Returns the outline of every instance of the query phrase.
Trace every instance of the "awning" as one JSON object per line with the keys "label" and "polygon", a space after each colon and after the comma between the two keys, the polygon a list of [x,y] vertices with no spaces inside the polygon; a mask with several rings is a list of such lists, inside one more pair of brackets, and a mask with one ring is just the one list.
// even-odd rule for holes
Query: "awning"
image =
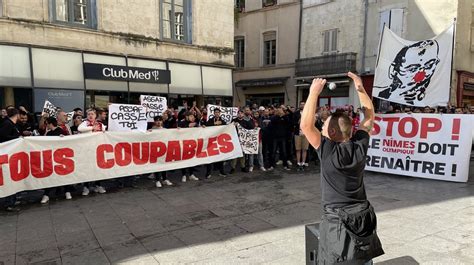
{"label": "awning", "polygon": [[284,85],[286,81],[289,77],[279,77],[277,78],[257,79],[255,79],[241,80],[235,83],[235,86],[240,87],[252,87],[271,86],[275,86]]}

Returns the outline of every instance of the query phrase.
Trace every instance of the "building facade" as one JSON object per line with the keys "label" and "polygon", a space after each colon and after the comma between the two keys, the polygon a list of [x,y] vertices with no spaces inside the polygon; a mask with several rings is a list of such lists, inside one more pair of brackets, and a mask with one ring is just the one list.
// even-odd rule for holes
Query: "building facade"
{"label": "building facade", "polygon": [[23,105],[36,112],[40,112],[46,99],[68,111],[75,107],[87,107],[92,106],[107,107],[108,102],[138,104],[140,94],[167,96],[169,105],[180,106],[183,101],[196,101],[199,106],[210,103],[232,104],[233,88],[232,82],[234,26],[234,7],[231,1],[216,2],[209,0],[196,1],[186,0],[144,0],[140,1],[72,0],[0,0],[0,79],[0,105]]}
{"label": "building facade", "polygon": [[253,105],[266,106],[272,104],[279,104],[296,105],[295,70],[295,61],[298,55],[300,4],[300,0],[242,0],[236,1],[235,48],[235,63],[236,69],[233,74],[235,85],[234,103],[236,106]]}
{"label": "building facade", "polygon": [[[447,28],[455,21],[456,29],[454,50],[453,73],[451,78],[450,99],[451,104],[461,106],[465,104],[474,105],[474,74],[474,42],[473,38],[474,28],[474,0],[416,0],[412,1],[396,0],[303,0],[302,11],[300,58],[296,62],[296,76],[298,91],[298,99],[303,99],[307,96],[310,80],[314,77],[323,77],[337,84],[337,88],[333,91],[325,89],[320,100],[319,105],[329,104],[333,109],[348,104],[358,106],[359,103],[351,81],[344,76],[349,71],[357,71],[362,77],[367,92],[371,95],[380,38],[384,26],[386,26],[403,38],[410,40],[420,40],[432,38]],[[380,100],[375,100],[380,107]]]}

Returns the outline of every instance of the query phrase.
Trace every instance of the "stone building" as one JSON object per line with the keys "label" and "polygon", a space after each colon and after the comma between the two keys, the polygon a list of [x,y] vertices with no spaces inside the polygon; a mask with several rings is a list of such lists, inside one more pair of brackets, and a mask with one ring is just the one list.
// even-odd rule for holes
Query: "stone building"
{"label": "stone building", "polygon": [[295,72],[295,60],[298,54],[299,32],[300,0],[240,0],[236,2],[235,51],[236,69],[233,74],[235,85],[234,102],[236,106],[251,105],[255,104],[259,105],[282,104],[296,105],[296,93],[294,76]]}
{"label": "stone building", "polygon": [[41,111],[44,101],[48,100],[68,111],[74,107],[87,107],[91,105],[106,107],[108,102],[121,103],[137,103],[140,94],[167,96],[169,105],[180,106],[183,100],[197,101],[199,105],[219,102],[231,106],[233,97],[232,70],[234,63],[233,49],[234,31],[234,10],[232,1],[150,0],[131,1],[127,0],[0,0],[0,105],[24,105],[37,112]]}

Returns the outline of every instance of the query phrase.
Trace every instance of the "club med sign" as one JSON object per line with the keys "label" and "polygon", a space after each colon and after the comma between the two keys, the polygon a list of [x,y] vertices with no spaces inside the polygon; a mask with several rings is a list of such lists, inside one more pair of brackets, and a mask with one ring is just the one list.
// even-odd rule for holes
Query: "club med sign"
{"label": "club med sign", "polygon": [[109,65],[97,64],[89,63],[85,63],[84,68],[85,78],[88,79],[111,80],[116,81],[145,82],[148,83],[153,83],[170,84],[170,70],[164,70],[145,68],[129,67],[125,66]]}

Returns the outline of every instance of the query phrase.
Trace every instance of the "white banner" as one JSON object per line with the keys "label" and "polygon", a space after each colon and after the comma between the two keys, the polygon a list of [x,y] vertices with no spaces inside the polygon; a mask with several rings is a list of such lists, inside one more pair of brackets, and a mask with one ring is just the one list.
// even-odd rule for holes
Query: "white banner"
{"label": "white banner", "polygon": [[109,104],[108,131],[137,131],[146,132],[147,127],[146,109],[140,105],[120,104]]}
{"label": "white banner", "polygon": [[48,117],[57,117],[57,113],[59,109],[58,107],[57,107],[53,104],[47,100],[45,100],[44,106],[42,111],[42,115],[47,114],[50,116]]}
{"label": "white banner", "polygon": [[0,198],[25,190],[33,190],[51,187],[155,172],[172,170],[206,164],[241,157],[242,153],[235,126],[229,125],[204,128],[198,128],[158,130],[144,133],[140,132],[111,132],[82,134],[64,137],[46,136],[29,137],[21,138],[0,144]]}
{"label": "white banner", "polygon": [[258,154],[259,144],[259,134],[260,128],[257,128],[250,130],[244,128],[239,124],[237,124],[237,130],[239,138],[240,143],[244,154]]}
{"label": "white banner", "polygon": [[155,116],[162,116],[163,112],[167,111],[167,99],[164,97],[145,95],[141,95],[140,98],[140,104],[144,107],[146,108],[147,117],[147,121],[149,122],[153,122]]}
{"label": "white banner", "polygon": [[420,41],[409,41],[401,38],[389,29],[385,27],[381,42],[377,66],[375,72],[375,76],[372,96],[382,99],[401,104],[420,107],[429,106],[433,107],[438,106],[446,106],[449,99],[451,77],[454,25],[432,39]]}
{"label": "white banner", "polygon": [[417,177],[459,182],[464,182],[468,181],[470,158],[474,125],[474,115],[456,114],[385,114],[376,116],[376,121],[371,136],[366,165],[366,170]]}
{"label": "white banner", "polygon": [[214,117],[214,111],[217,107],[221,112],[221,119],[227,123],[228,125],[235,118],[237,117],[238,112],[238,108],[236,107],[225,107],[214,105],[208,104],[207,107],[207,119],[208,121]]}

